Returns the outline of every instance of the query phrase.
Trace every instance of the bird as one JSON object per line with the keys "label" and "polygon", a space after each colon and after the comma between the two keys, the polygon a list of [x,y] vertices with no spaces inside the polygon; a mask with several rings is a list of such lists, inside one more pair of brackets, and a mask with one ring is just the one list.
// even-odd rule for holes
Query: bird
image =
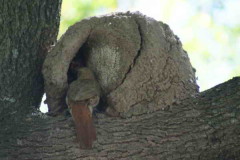
{"label": "bird", "polygon": [[94,74],[89,68],[85,67],[82,67],[77,70],[77,79],[71,83],[69,85],[66,97],[66,102],[67,104],[74,121],[77,135],[77,141],[79,142],[81,150],[82,149],[92,149],[93,145],[93,143],[96,139],[96,130],[93,121],[92,115],[93,107],[97,106],[99,102],[100,98],[100,88],[98,83],[96,79],[95,78]]}

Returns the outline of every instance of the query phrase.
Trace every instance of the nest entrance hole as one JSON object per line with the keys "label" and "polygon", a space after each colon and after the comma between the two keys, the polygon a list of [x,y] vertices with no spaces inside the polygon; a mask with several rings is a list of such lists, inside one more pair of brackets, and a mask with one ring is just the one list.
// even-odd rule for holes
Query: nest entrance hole
{"label": "nest entrance hole", "polygon": [[77,79],[77,73],[78,69],[82,67],[86,67],[87,58],[86,57],[87,53],[86,55],[86,46],[84,43],[83,45],[79,50],[75,56],[72,60],[69,66],[69,68],[67,74],[68,84],[69,84]]}

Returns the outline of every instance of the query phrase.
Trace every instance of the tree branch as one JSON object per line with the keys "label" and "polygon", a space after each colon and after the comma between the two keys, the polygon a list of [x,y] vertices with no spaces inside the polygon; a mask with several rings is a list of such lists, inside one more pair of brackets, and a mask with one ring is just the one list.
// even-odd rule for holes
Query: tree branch
{"label": "tree branch", "polygon": [[[18,138],[15,144],[15,148],[1,148],[2,152],[9,153],[8,157],[22,159],[26,158],[33,159],[67,159],[96,159],[160,159],[202,159],[206,160],[221,159],[236,159],[240,157],[239,148],[240,141],[238,136],[240,133],[239,123],[240,119],[240,78],[238,77],[199,94],[195,96],[184,100],[179,104],[173,105],[167,110],[160,110],[154,113],[135,116],[127,119],[109,117],[99,113],[95,123],[97,131],[97,140],[92,150],[80,150],[77,143],[73,143],[75,136],[75,132],[71,118],[60,117],[56,118],[47,117],[44,119],[37,115],[28,122],[31,123],[31,131],[26,131],[22,134],[29,136]],[[39,119],[45,122],[39,124]]]}

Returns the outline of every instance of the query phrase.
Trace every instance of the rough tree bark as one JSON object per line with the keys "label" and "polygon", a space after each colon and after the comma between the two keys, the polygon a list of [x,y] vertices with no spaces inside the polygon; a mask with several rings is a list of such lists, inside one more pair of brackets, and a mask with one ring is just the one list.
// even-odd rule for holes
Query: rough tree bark
{"label": "rough tree bark", "polygon": [[7,152],[2,152],[2,148],[6,148],[7,145],[15,144],[11,142],[15,142],[19,132],[19,128],[24,130],[25,124],[21,125],[21,119],[26,118],[28,114],[32,114],[35,109],[39,107],[43,93],[43,80],[41,72],[43,61],[50,47],[56,40],[60,18],[59,13],[61,5],[61,0],[55,0],[51,1],[45,0],[38,1],[18,0],[0,0],[0,80],[0,148],[0,159],[2,159],[3,155],[11,154]]}
{"label": "rough tree bark", "polygon": [[30,2],[26,0],[18,0],[12,1],[2,0],[0,7],[1,14],[0,15],[0,44],[1,42],[0,51],[0,74],[0,113],[7,117],[15,112],[19,114],[23,113],[25,115],[31,107],[35,106],[36,108],[40,104],[43,91],[43,80],[41,74],[41,69],[43,61],[51,44],[55,42],[58,31],[59,23],[60,0],[55,0],[50,2],[46,1],[36,2],[37,1]]}
{"label": "rough tree bark", "polygon": [[[103,69],[98,70],[99,66],[92,63],[97,53],[104,57],[103,53],[115,54],[112,48],[107,48],[105,39],[109,39],[109,44],[119,44],[110,42],[116,37],[121,46],[127,45],[132,34],[126,36],[124,40],[112,32],[107,32],[100,27],[95,30],[92,26],[117,24],[118,17],[108,16],[101,22],[100,18],[94,17],[96,25],[85,20],[74,26],[68,31],[48,57],[43,72],[47,78],[45,89],[48,93],[48,104],[53,105],[64,105],[63,99],[67,86],[67,73],[70,62],[78,52],[87,54],[84,59],[88,61],[86,65],[93,69],[97,75],[100,84],[103,89],[103,93],[109,107],[120,113],[120,117],[111,117],[99,113],[95,123],[97,131],[97,139],[92,150],[80,150],[78,144],[74,143],[75,135],[72,119],[64,116],[50,117],[36,111],[18,123],[21,127],[13,134],[5,124],[2,134],[0,155],[2,159],[79,159],[192,159],[239,159],[239,136],[240,104],[239,100],[240,94],[240,78],[236,78],[202,93],[197,93],[197,87],[195,83],[194,71],[189,62],[186,53],[182,50],[180,41],[172,33],[168,26],[160,22],[156,23],[152,19],[144,18],[135,22],[136,14],[134,19],[137,31],[133,32],[137,34],[141,44],[131,47],[136,52],[129,52],[128,48],[120,48],[120,53],[125,54],[120,60],[126,60],[127,67],[118,63],[119,57],[114,57],[114,64],[103,64]],[[144,81],[145,68],[152,69],[153,71],[146,73],[147,81],[141,85],[146,86],[136,95],[141,95],[142,91],[148,95],[139,98],[131,98],[137,105],[133,105],[129,98],[123,107],[115,103],[125,103],[116,93],[120,95],[128,94],[129,88],[134,90],[134,82]],[[117,66],[124,69],[119,69],[119,77],[114,70],[109,69],[110,77],[105,81],[103,75],[107,73],[105,66]],[[156,61],[169,54],[168,60],[161,63],[155,68]],[[122,15],[124,21],[132,22],[131,14]],[[59,63],[51,65],[51,58],[58,57]],[[158,76],[153,77],[155,72],[162,75],[163,79],[156,80]],[[159,54],[159,57],[153,56],[152,63],[147,55]],[[162,46],[153,51],[156,41]],[[149,32],[159,39],[149,39]],[[111,56],[106,56],[107,62],[111,62]],[[159,84],[156,92],[152,93],[155,88],[155,84]],[[153,25],[159,30],[154,32]],[[139,70],[144,72],[135,72],[134,68]],[[100,30],[104,33],[102,38]],[[134,81],[135,77],[140,81]],[[121,34],[121,30],[116,30]],[[95,43],[101,41],[105,43]],[[123,25],[120,27],[129,27]]]}

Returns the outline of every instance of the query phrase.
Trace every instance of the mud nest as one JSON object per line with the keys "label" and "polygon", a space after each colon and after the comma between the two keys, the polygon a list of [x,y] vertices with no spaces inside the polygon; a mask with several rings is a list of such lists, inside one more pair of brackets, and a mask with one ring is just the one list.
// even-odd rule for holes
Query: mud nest
{"label": "mud nest", "polygon": [[101,87],[101,94],[102,104],[104,108],[108,107],[107,111],[116,113],[123,117],[129,117],[135,115],[152,112],[166,107],[178,102],[187,97],[198,92],[195,75],[195,70],[191,65],[187,53],[183,50],[182,45],[179,39],[171,30],[168,25],[143,15],[138,12],[133,13],[128,12],[126,13],[115,13],[98,17],[92,17],[81,21],[70,27],[47,56],[43,66],[43,72],[45,83],[46,101],[49,107],[49,112],[53,113],[57,113],[66,108],[65,97],[68,86],[75,78],[74,67],[87,66],[93,71]]}

